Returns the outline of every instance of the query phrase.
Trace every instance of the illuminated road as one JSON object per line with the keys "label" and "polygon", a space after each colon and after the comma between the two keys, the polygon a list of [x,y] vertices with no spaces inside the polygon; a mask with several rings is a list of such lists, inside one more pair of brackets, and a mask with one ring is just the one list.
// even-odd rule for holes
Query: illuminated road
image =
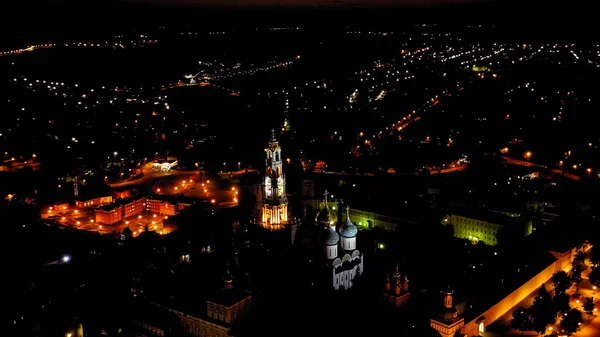
{"label": "illuminated road", "polygon": [[26,48],[1,52],[0,51],[0,56],[15,55],[21,54],[24,52],[35,51],[33,50],[45,48],[50,48],[54,47],[54,44],[46,44],[44,45],[33,45]]}
{"label": "illuminated road", "polygon": [[566,177],[573,180],[579,181],[580,177],[576,175],[568,173],[563,174],[562,170],[553,168],[549,168],[546,166],[541,165],[533,163],[528,161],[520,160],[505,156],[501,157],[506,161],[507,164],[511,165],[515,165],[529,167],[536,167],[544,169],[548,169],[552,172],[554,173],[561,174]]}
{"label": "illuminated road", "polygon": [[108,184],[112,188],[117,188],[129,186],[151,185],[155,179],[171,177],[186,176],[191,176],[200,172],[204,172],[206,175],[206,172],[202,171],[195,170],[189,171],[183,171],[175,170],[166,172],[156,171],[152,169],[152,163],[146,164],[142,167],[143,177],[135,179],[129,179]]}
{"label": "illuminated road", "polygon": [[166,90],[181,87],[202,86],[200,87],[208,86],[211,84],[208,82],[189,83],[182,82],[179,82],[176,84],[174,84],[167,87],[160,89],[162,90]]}

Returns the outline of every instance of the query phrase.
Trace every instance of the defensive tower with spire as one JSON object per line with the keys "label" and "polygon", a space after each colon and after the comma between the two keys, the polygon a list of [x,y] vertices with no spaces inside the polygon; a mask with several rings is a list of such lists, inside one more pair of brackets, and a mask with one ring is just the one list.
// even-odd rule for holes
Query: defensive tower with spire
{"label": "defensive tower with spire", "polygon": [[464,318],[459,316],[456,308],[453,304],[453,296],[454,292],[448,287],[447,291],[442,291],[444,298],[444,306],[442,311],[436,317],[431,319],[430,326],[435,330],[443,337],[452,337],[459,333],[464,324]]}

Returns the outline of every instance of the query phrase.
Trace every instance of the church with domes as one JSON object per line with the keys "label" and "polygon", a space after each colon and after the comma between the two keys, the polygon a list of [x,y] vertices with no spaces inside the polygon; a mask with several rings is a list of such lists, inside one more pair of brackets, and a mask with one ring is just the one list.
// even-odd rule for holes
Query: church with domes
{"label": "church with domes", "polygon": [[328,203],[328,194],[326,190],[323,209],[318,212],[315,218],[316,225],[320,234],[319,243],[322,247],[325,261],[326,284],[330,284],[335,290],[348,289],[352,288],[355,279],[361,275],[364,269],[363,260],[363,254],[357,249],[356,240],[358,229],[352,222],[349,216],[349,207],[346,208],[347,216],[346,222],[338,226],[338,216],[330,207]]}
{"label": "church with domes", "polygon": [[396,268],[391,280],[389,274],[388,275],[385,282],[385,289],[383,295],[383,301],[392,304],[397,308],[400,308],[408,302],[410,298],[409,283],[408,278],[406,273],[403,275],[401,274],[397,263]]}

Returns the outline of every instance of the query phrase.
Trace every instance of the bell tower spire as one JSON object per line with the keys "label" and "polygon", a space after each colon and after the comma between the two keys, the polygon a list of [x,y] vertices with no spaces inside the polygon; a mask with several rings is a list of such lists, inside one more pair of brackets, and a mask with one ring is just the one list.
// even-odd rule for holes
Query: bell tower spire
{"label": "bell tower spire", "polygon": [[288,202],[286,196],[286,192],[285,177],[283,173],[283,165],[281,153],[281,148],[276,138],[275,129],[272,129],[268,146],[265,150],[266,155],[265,168],[265,175],[262,188],[263,193],[261,217],[259,221],[264,227],[272,229],[279,229],[288,222]]}

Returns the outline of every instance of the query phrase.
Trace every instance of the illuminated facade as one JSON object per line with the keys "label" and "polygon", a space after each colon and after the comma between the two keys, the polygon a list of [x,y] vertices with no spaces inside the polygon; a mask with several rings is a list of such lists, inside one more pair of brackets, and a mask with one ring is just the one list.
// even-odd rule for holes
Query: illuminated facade
{"label": "illuminated facade", "polygon": [[113,224],[124,219],[125,218],[136,215],[142,212],[146,209],[146,197],[136,199],[133,198],[129,199],[122,199],[114,204],[101,207],[95,210],[95,221],[98,223],[109,224]]}
{"label": "illuminated facade", "polygon": [[190,203],[175,201],[163,200],[162,195],[161,197],[152,195],[147,200],[147,210],[152,213],[157,213],[157,214],[170,216],[178,214],[181,210],[191,205]]}
{"label": "illuminated facade", "polygon": [[454,229],[454,237],[471,240],[475,243],[482,242],[488,245],[495,245],[498,243],[497,234],[504,226],[512,226],[519,235],[526,236],[532,233],[532,220],[518,214],[508,215],[491,212],[471,211],[472,212],[456,210],[446,216],[442,222],[442,225],[451,225]]}
{"label": "illuminated facade", "polygon": [[356,238],[358,231],[357,227],[351,222],[349,215],[350,208],[346,207],[347,219],[336,231],[337,217],[335,212],[330,209],[327,198],[327,191],[325,191],[325,197],[324,208],[317,215],[315,220],[318,226],[323,226],[324,230],[321,240],[323,246],[329,272],[331,276],[331,284],[335,290],[346,290],[352,288],[354,280],[362,274],[364,269],[363,260],[363,255],[360,251],[356,249]]}
{"label": "illuminated facade", "polygon": [[77,200],[76,199],[75,204],[77,208],[89,208],[98,207],[103,205],[112,203],[113,201],[113,197],[111,196],[103,196],[105,197],[101,197],[85,200]]}
{"label": "illuminated facade", "polygon": [[260,222],[265,228],[274,229],[281,229],[288,221],[288,204],[285,187],[285,177],[282,170],[283,163],[281,153],[281,149],[278,142],[275,137],[275,131],[272,130],[271,140],[269,141],[268,146],[265,150],[266,154],[266,169],[262,189],[261,214]]}

